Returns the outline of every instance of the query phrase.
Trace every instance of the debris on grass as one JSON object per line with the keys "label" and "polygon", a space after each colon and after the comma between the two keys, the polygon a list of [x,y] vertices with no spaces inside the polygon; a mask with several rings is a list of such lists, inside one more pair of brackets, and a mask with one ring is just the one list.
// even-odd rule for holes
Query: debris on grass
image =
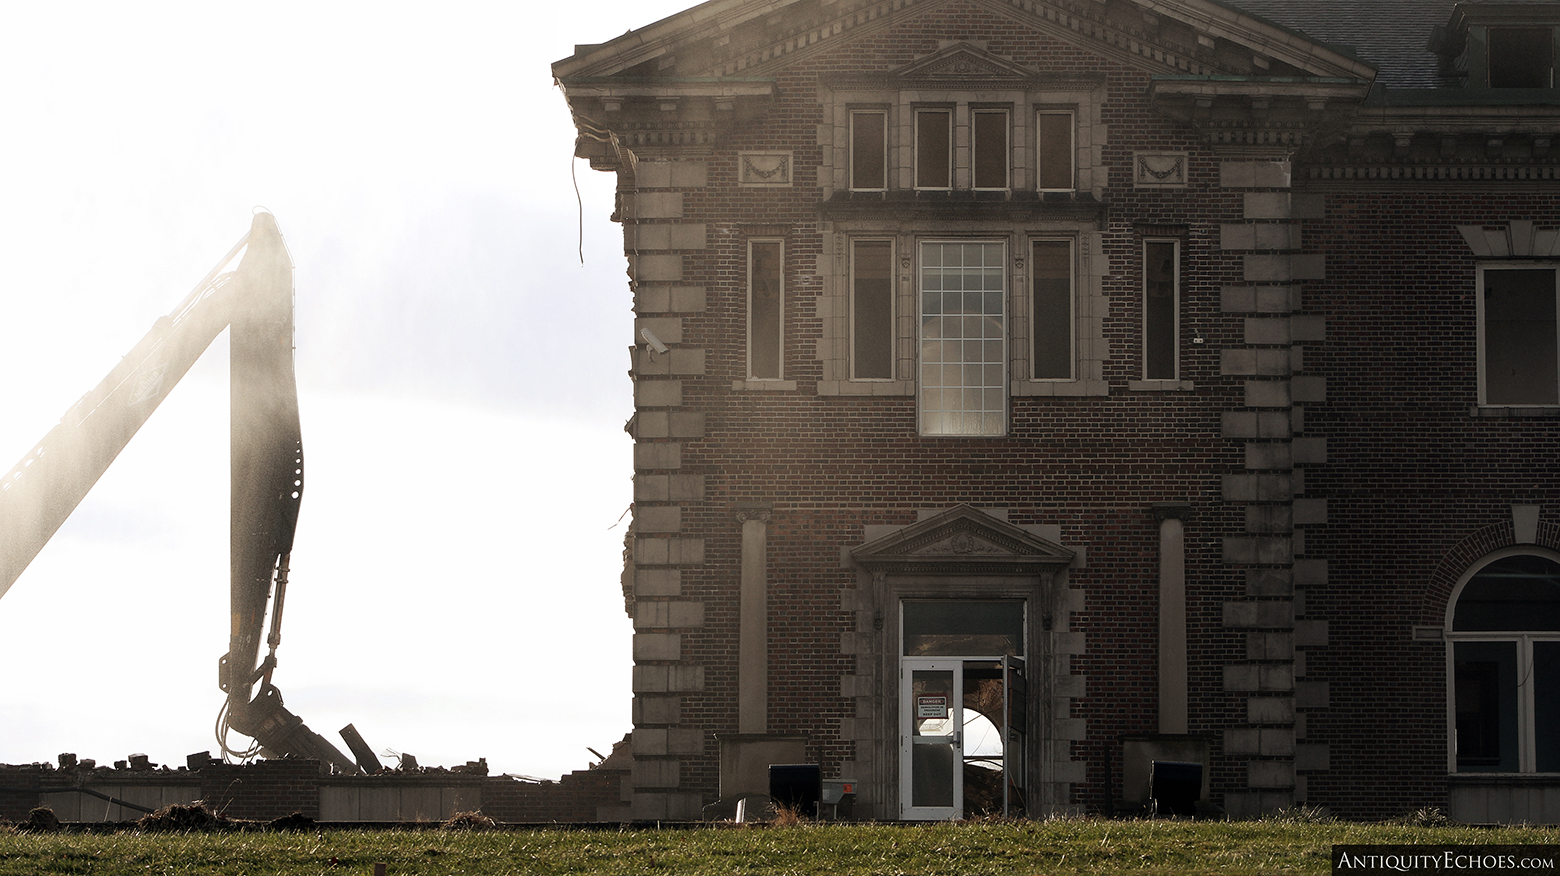
{"label": "debris on grass", "polygon": [[441,825],[444,830],[469,830],[476,831],[493,829],[497,825],[493,818],[488,817],[477,811],[465,811],[456,813]]}
{"label": "debris on grass", "polygon": [[142,817],[135,824],[141,830],[152,832],[202,831],[225,829],[232,826],[232,822],[223,815],[210,813],[200,802],[186,805],[174,804],[163,808]]}

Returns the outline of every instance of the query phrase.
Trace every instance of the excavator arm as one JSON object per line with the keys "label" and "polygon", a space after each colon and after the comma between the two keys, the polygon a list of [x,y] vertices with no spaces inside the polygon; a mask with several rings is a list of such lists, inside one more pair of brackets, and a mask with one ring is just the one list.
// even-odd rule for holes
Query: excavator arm
{"label": "excavator arm", "polygon": [[[223,329],[231,326],[231,478],[230,579],[231,623],[229,651],[219,662],[219,684],[228,696],[217,732],[225,750],[228,727],[255,740],[253,752],[314,758],[341,772],[358,773],[358,766],[286,709],[272,681],[292,545],[303,488],[303,457],[293,359],[293,267],[273,216],[259,212],[249,232],[170,314],[159,319],[148,333],[94,389],[85,395],[0,483],[0,596],[4,595],[171,390]],[[269,608],[270,622],[266,657],[259,656]],[[240,250],[244,253],[235,271],[223,272]]]}

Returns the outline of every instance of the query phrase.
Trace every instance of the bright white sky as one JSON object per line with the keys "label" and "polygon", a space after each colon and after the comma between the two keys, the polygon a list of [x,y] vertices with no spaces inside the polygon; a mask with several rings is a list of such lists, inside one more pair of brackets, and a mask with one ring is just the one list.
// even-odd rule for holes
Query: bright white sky
{"label": "bright white sky", "polygon": [[[8,468],[245,234],[256,205],[275,213],[296,264],[297,359],[308,472],[275,680],[292,711],[345,751],[336,730],[351,721],[376,751],[413,752],[423,765],[454,765],[485,756],[492,770],[548,777],[584,767],[630,729],[630,634],[618,580],[631,485],[628,356],[633,331],[619,227],[611,223],[613,177],[574,165],[584,203],[583,259],[571,169],[573,129],[548,67],[581,43],[601,42],[694,5],[688,0],[244,4],[145,2],[11,4],[0,37],[0,339],[0,470]],[[177,767],[189,753],[216,749],[217,660],[227,649],[227,368],[224,336],[175,391],[0,604],[0,763],[52,762],[62,751],[108,763],[138,752]]]}

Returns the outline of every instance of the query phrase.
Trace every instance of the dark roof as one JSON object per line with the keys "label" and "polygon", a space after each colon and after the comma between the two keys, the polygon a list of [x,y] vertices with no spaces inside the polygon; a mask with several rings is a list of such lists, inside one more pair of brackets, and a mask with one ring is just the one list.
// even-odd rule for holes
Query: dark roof
{"label": "dark roof", "polygon": [[1449,23],[1456,0],[1218,0],[1223,3],[1288,28],[1353,55],[1378,68],[1377,85],[1398,88],[1436,88],[1451,84],[1438,74],[1438,58],[1427,48],[1433,28]]}

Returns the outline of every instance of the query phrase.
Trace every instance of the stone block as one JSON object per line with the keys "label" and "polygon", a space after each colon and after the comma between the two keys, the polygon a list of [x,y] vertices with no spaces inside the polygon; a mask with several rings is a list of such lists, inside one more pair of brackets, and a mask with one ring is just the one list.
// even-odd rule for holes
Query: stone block
{"label": "stone block", "polygon": [[1243,320],[1243,338],[1245,343],[1253,345],[1286,345],[1290,343],[1290,320],[1286,317],[1249,317]]}
{"label": "stone block", "polygon": [[633,658],[637,661],[675,661],[680,659],[680,634],[672,633],[648,633],[640,632],[634,634],[632,644]]}
{"label": "stone block", "polygon": [[681,444],[672,442],[664,442],[648,443],[636,442],[633,450],[635,470],[674,470],[681,467]]}
{"label": "stone block", "polygon": [[1261,728],[1257,731],[1259,735],[1259,744],[1258,753],[1265,756],[1276,757],[1292,756],[1295,752],[1295,739],[1294,730],[1287,728]]}
{"label": "stone block", "polygon": [[1236,664],[1224,666],[1223,674],[1223,690],[1228,691],[1254,691],[1259,690],[1259,666],[1255,664]]}
{"label": "stone block", "polygon": [[1226,564],[1237,565],[1288,565],[1293,559],[1291,539],[1283,537],[1224,537],[1223,542],[1223,560]]}
{"label": "stone block", "polygon": [[1253,631],[1246,634],[1247,658],[1254,660],[1290,660],[1294,657],[1293,634],[1288,632]]}
{"label": "stone block", "polygon": [[631,768],[631,774],[634,786],[638,788],[677,788],[680,780],[680,762],[676,760],[644,757],[634,759]]}
{"label": "stone block", "polygon": [[1297,287],[1284,286],[1265,286],[1256,288],[1256,311],[1264,313],[1290,313],[1299,308],[1300,291]]}
{"label": "stone block", "polygon": [[1244,383],[1245,407],[1268,408],[1290,407],[1290,382],[1286,380],[1251,380]]}
{"label": "stone block", "polygon": [[689,728],[671,728],[668,732],[667,748],[670,754],[701,754],[703,750],[703,733],[699,729]]}
{"label": "stone block", "polygon": [[1247,595],[1253,597],[1291,596],[1294,591],[1291,569],[1247,569],[1246,573]]}
{"label": "stone block", "polygon": [[702,502],[705,497],[705,476],[700,474],[673,474],[669,476],[670,482],[670,501],[695,502]]}
{"label": "stone block", "polygon": [[646,317],[635,320],[634,328],[637,342],[641,337],[640,332],[647,329],[660,340],[669,345],[676,345],[682,343],[683,327],[683,319],[679,317]]}
{"label": "stone block", "polygon": [[1256,437],[1267,439],[1288,439],[1292,433],[1291,426],[1293,419],[1289,412],[1277,411],[1264,411],[1258,413],[1258,433]]}
{"label": "stone block", "polygon": [[661,502],[670,501],[670,475],[639,474],[633,478],[633,493],[635,502]]}
{"label": "stone block", "polygon": [[680,709],[681,697],[672,696],[641,694],[633,698],[631,707],[632,719],[636,726],[679,723],[680,718]]}
{"label": "stone block", "polygon": [[1224,474],[1222,478],[1224,500],[1231,502],[1286,502],[1293,498],[1292,475],[1288,473],[1265,473],[1263,474]]}
{"label": "stone block", "polygon": [[1228,159],[1220,162],[1220,186],[1226,188],[1289,188],[1291,184],[1291,165],[1289,161]]}
{"label": "stone block", "polygon": [[1256,192],[1243,194],[1243,217],[1249,220],[1274,219],[1288,219],[1295,218],[1291,194],[1283,192]]}
{"label": "stone block", "polygon": [[1247,701],[1247,722],[1251,724],[1288,724],[1293,722],[1295,714],[1294,698],[1290,697],[1249,697]]}
{"label": "stone block", "polygon": [[636,505],[634,509],[634,527],[636,532],[647,534],[660,533],[675,533],[681,531],[681,507],[673,505]]}
{"label": "stone block", "polygon": [[643,408],[664,407],[676,407],[682,405],[682,382],[678,380],[668,380],[653,379],[634,381],[635,406]]}
{"label": "stone block", "polygon": [[1291,468],[1293,464],[1292,450],[1290,442],[1258,441],[1245,444],[1245,467],[1249,470],[1286,470]]}
{"label": "stone block", "polygon": [[1292,602],[1284,600],[1272,600],[1256,601],[1245,600],[1224,602],[1222,608],[1223,626],[1229,628],[1239,628],[1281,630],[1293,628],[1295,622]]}
{"label": "stone block", "polygon": [[639,282],[669,282],[681,280],[683,275],[683,256],[675,254],[641,253],[629,256],[631,275]]}
{"label": "stone block", "polygon": [[1289,691],[1295,689],[1295,683],[1292,666],[1286,663],[1264,664],[1260,667],[1258,691]]}
{"label": "stone block", "polygon": [[1294,763],[1288,760],[1253,760],[1248,762],[1247,786],[1251,788],[1283,788],[1292,787],[1294,783]]}
{"label": "stone block", "polygon": [[672,162],[644,160],[643,159],[634,164],[634,183],[643,196],[643,189],[666,188],[671,188],[671,170]]}
{"label": "stone block", "polygon": [[683,194],[679,192],[637,192],[633,198],[633,218],[641,220],[656,219],[681,219],[684,214],[684,201]]}
{"label": "stone block", "polygon": [[703,223],[680,223],[668,226],[669,230],[668,248],[675,250],[702,250],[706,248],[707,234],[707,226]]}
{"label": "stone block", "polygon": [[1246,411],[1231,411],[1221,414],[1221,436],[1227,439],[1256,438],[1258,434],[1258,412]]}
{"label": "stone block", "polygon": [[1254,755],[1258,754],[1260,749],[1260,728],[1231,728],[1223,731],[1223,751],[1225,755],[1231,756]]}
{"label": "stone block", "polygon": [[1245,512],[1246,520],[1245,531],[1249,533],[1287,533],[1292,531],[1293,525],[1291,507],[1284,505],[1253,505],[1246,506]]}
{"label": "stone block", "polygon": [[1291,350],[1286,349],[1257,349],[1256,354],[1256,375],[1263,376],[1282,377],[1291,374],[1293,370]]}
{"label": "stone block", "polygon": [[680,577],[682,571],[674,569],[636,568],[634,574],[634,588],[636,595],[643,597],[673,597],[681,595]]}
{"label": "stone block", "polygon": [[705,616],[703,603],[695,601],[674,601],[643,598],[637,600],[634,627],[640,629],[694,628],[703,627]]}
{"label": "stone block", "polygon": [[1220,351],[1220,371],[1223,376],[1251,376],[1257,374],[1257,350],[1248,348],[1225,348]]}

